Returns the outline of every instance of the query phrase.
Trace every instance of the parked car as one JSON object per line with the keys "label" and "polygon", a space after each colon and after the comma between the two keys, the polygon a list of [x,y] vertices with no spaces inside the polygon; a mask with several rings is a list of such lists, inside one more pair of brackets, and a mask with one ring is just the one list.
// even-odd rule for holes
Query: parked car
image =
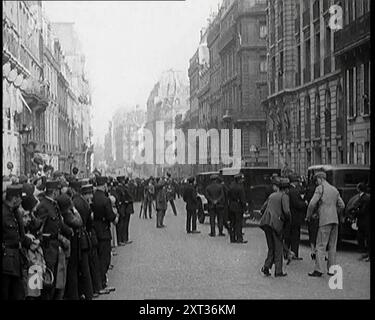
{"label": "parked car", "polygon": [[224,168],[219,171],[222,176],[226,185],[229,187],[235,174],[242,173],[244,176],[244,184],[246,199],[249,205],[248,210],[244,215],[244,222],[250,219],[254,222],[259,222],[261,216],[259,211],[269,195],[272,192],[271,175],[277,173],[280,177],[282,169],[273,167],[243,167],[239,169],[229,168]]}
{"label": "parked car", "polygon": [[[326,172],[328,182],[337,188],[345,204],[347,204],[352,197],[357,193],[356,187],[358,183],[362,182],[366,184],[370,187],[370,167],[359,165],[315,165],[308,168],[308,181],[310,183],[317,171],[322,171]],[[356,239],[356,230],[352,230],[352,222],[345,214],[341,216],[339,230],[339,240],[352,240]]]}

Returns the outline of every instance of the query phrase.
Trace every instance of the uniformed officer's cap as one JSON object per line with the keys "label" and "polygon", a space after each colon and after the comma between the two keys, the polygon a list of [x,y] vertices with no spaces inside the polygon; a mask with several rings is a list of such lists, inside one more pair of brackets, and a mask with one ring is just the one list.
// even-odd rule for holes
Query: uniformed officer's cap
{"label": "uniformed officer's cap", "polygon": [[326,179],[327,177],[326,173],[323,171],[319,171],[315,173],[314,177],[317,178],[322,178]]}
{"label": "uniformed officer's cap", "polygon": [[60,183],[58,181],[54,180],[49,180],[51,181],[46,181],[46,190],[58,190],[60,187]]}
{"label": "uniformed officer's cap", "polygon": [[73,181],[69,183],[69,186],[73,189],[77,191],[80,191],[81,185],[82,187],[82,182],[80,181]]}
{"label": "uniformed officer's cap", "polygon": [[97,186],[102,186],[106,184],[108,182],[108,178],[104,176],[98,176],[96,179]]}
{"label": "uniformed officer's cap", "polygon": [[93,185],[91,184],[86,184],[88,185],[83,185],[81,188],[81,193],[84,194],[92,194],[94,190],[93,189]]}
{"label": "uniformed officer's cap", "polygon": [[7,196],[16,197],[18,196],[21,197],[23,193],[23,185],[19,184],[14,184],[16,185],[9,185],[6,190]]}
{"label": "uniformed officer's cap", "polygon": [[33,195],[35,190],[35,186],[33,184],[25,183],[23,185],[23,191],[21,192],[25,193],[25,197],[27,197]]}

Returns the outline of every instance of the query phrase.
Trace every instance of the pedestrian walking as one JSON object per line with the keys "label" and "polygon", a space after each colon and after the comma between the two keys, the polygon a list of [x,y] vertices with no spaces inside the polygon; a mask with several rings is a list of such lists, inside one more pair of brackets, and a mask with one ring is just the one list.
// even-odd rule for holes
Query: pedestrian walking
{"label": "pedestrian walking", "polygon": [[318,186],[316,187],[314,195],[308,206],[306,220],[309,221],[316,207],[318,206],[319,221],[319,225],[316,243],[316,254],[315,267],[313,272],[309,273],[309,276],[316,277],[321,277],[324,271],[323,266],[328,245],[328,263],[327,267],[329,276],[330,274],[331,276],[330,267],[336,264],[336,250],[338,234],[339,219],[338,214],[338,210],[343,210],[345,205],[337,189],[326,181],[326,172],[317,172],[315,176]]}
{"label": "pedestrian walking", "polygon": [[166,183],[164,180],[157,178],[156,183],[155,189],[156,195],[156,209],[157,213],[156,226],[158,228],[163,228],[165,227],[164,222],[165,213],[167,209],[167,200]]}
{"label": "pedestrian walking", "polygon": [[273,264],[275,265],[275,277],[285,277],[287,274],[283,272],[283,230],[287,221],[290,221],[291,217],[289,205],[289,198],[285,191],[289,188],[289,179],[285,178],[281,178],[279,179],[274,179],[274,186],[275,192],[269,196],[262,208],[262,216],[260,222],[260,226],[265,233],[268,249],[267,257],[261,271],[264,275],[269,276],[271,275],[270,270]]}
{"label": "pedestrian walking", "polygon": [[173,212],[175,216],[177,216],[177,212],[174,201],[175,195],[175,191],[173,179],[172,180],[171,175],[168,171],[167,176],[166,189],[167,197],[167,201],[171,206]]}
{"label": "pedestrian walking", "polygon": [[190,177],[188,180],[188,184],[184,190],[183,197],[183,199],[186,203],[186,210],[187,214],[186,221],[186,231],[188,234],[193,233],[193,234],[197,233],[201,233],[196,229],[197,219],[198,201],[198,197],[196,189],[194,185],[195,181],[194,177]]}

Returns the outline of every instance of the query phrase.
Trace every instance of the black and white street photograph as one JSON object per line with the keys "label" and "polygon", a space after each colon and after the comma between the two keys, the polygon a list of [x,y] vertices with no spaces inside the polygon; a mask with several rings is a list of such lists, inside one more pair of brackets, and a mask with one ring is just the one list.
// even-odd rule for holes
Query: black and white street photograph
{"label": "black and white street photograph", "polygon": [[[371,157],[373,145],[371,139],[371,0],[243,0],[99,1],[3,1],[2,162],[1,300],[140,301],[134,313],[138,319],[185,317],[192,315],[233,317],[239,314],[238,300],[371,300]],[[166,300],[187,302],[179,308]]]}

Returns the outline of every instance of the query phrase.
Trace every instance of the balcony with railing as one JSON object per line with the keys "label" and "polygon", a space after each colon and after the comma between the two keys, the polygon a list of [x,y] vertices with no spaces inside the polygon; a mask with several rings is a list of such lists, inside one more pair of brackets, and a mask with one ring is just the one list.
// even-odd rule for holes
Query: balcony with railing
{"label": "balcony with railing", "polygon": [[226,47],[230,42],[236,38],[236,32],[235,25],[231,25],[228,29],[223,31],[220,36],[218,42],[219,51],[220,51]]}
{"label": "balcony with railing", "polygon": [[334,40],[335,54],[339,55],[351,50],[355,47],[370,41],[370,12],[369,12],[347,25],[341,30],[336,31],[334,34]]}
{"label": "balcony with railing", "polygon": [[304,69],[303,72],[303,79],[304,83],[309,83],[311,80],[311,72],[310,67],[308,67]]}
{"label": "balcony with railing", "polygon": [[307,10],[303,12],[303,28],[304,28],[310,25],[310,12]]}
{"label": "balcony with railing", "polygon": [[31,108],[35,110],[35,111],[39,111],[44,112],[47,107],[49,103],[48,94],[48,87],[49,86],[40,84],[37,80],[31,78],[28,80],[28,84],[23,93],[22,93],[25,100],[29,106]]}
{"label": "balcony with railing", "polygon": [[328,56],[324,58],[324,74],[329,74],[331,71],[331,56]]}
{"label": "balcony with railing", "polygon": [[314,63],[314,79],[318,79],[320,76],[320,61],[318,61]]}

